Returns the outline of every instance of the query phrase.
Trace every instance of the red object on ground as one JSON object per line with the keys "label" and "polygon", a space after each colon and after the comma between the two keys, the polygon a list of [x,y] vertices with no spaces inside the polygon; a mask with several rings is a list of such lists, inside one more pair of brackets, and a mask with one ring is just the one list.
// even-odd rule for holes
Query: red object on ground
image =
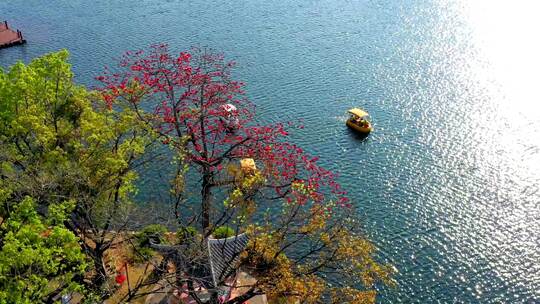
{"label": "red object on ground", "polygon": [[115,279],[116,283],[120,284],[121,285],[126,279],[127,278],[125,274],[123,273],[125,272],[122,272],[116,276]]}
{"label": "red object on ground", "polygon": [[7,21],[5,21],[0,23],[0,48],[8,47],[11,46],[15,45],[24,44],[26,41],[23,37],[22,33],[18,30],[15,31],[9,28]]}

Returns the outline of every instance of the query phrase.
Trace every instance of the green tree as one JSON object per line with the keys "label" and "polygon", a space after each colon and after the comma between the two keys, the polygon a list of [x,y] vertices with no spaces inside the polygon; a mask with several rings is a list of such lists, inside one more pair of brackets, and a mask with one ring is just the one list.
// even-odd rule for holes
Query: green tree
{"label": "green tree", "polygon": [[99,290],[106,296],[108,288],[103,285],[111,275],[105,262],[105,252],[120,239],[121,232],[127,225],[130,213],[133,208],[132,197],[136,190],[134,183],[138,177],[135,169],[149,161],[143,158],[145,148],[152,143],[151,134],[139,126],[136,116],[131,110],[116,111],[103,106],[96,94],[73,82],[74,75],[68,62],[69,53],[64,50],[37,58],[27,65],[20,62],[11,67],[7,72],[0,71],[0,170],[0,185],[10,189],[9,200],[17,202],[28,196],[32,197],[40,210],[46,210],[48,206],[69,200],[77,203],[65,221],[66,227],[81,237],[83,250],[93,261],[93,277],[87,287]]}
{"label": "green tree", "polygon": [[0,227],[0,303],[39,303],[50,302],[54,296],[72,291],[80,291],[82,287],[72,279],[76,276],[82,276],[86,268],[85,257],[78,243],[79,239],[70,231],[64,227],[63,222],[66,216],[66,212],[70,212],[75,206],[73,201],[68,201],[58,204],[51,204],[48,209],[48,217],[44,218],[37,213],[33,199],[27,197],[15,204],[11,202],[1,201],[2,221]]}

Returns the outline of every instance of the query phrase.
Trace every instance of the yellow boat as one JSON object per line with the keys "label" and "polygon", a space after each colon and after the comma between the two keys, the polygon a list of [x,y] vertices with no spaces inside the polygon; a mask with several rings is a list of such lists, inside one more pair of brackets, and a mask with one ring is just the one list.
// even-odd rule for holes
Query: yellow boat
{"label": "yellow boat", "polygon": [[346,122],[347,126],[357,132],[365,135],[369,134],[373,129],[371,122],[369,120],[369,114],[365,111],[358,108],[354,108],[347,111],[351,114],[349,118]]}

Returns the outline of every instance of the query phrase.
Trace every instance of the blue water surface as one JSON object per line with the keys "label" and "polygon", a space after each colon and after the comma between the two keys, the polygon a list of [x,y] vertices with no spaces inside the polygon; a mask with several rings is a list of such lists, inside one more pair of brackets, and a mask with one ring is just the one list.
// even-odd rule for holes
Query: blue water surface
{"label": "blue water surface", "polygon": [[[303,120],[305,129],[293,131],[292,139],[311,153],[320,156],[322,164],[340,174],[339,180],[357,204],[368,235],[378,247],[381,260],[396,265],[397,287],[380,287],[379,302],[384,303],[524,303],[540,302],[540,123],[539,96],[535,91],[536,78],[525,76],[538,53],[527,52],[527,46],[512,47],[535,39],[515,35],[533,28],[527,24],[505,33],[512,23],[504,19],[504,28],[492,29],[489,16],[496,13],[488,2],[485,8],[470,5],[468,1],[375,0],[249,0],[227,1],[179,0],[116,0],[72,1],[4,0],[0,2],[0,16],[22,31],[29,42],[23,46],[0,50],[0,66],[5,68],[18,60],[28,61],[45,53],[68,48],[78,81],[91,86],[95,77],[126,50],[144,48],[153,43],[167,42],[174,49],[182,50],[194,45],[210,46],[240,63],[235,75],[248,83],[248,95],[257,106],[258,119],[265,121]],[[376,131],[362,141],[345,127],[345,110],[359,105],[371,113]],[[528,17],[515,13],[515,22],[527,22]]]}

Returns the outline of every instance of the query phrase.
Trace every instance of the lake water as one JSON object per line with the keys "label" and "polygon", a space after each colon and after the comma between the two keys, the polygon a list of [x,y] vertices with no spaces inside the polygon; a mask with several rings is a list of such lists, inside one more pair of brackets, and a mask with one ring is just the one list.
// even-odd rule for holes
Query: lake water
{"label": "lake water", "polygon": [[[368,234],[380,249],[381,259],[398,267],[397,288],[382,288],[378,299],[382,303],[410,302],[433,303],[501,303],[540,302],[540,78],[538,6],[533,0],[498,4],[493,1],[450,1],[288,0],[191,1],[117,0],[74,1],[1,0],[0,16],[25,33],[28,45],[0,50],[0,66],[5,67],[20,59],[26,60],[64,47],[70,50],[77,79],[86,84],[125,50],[143,48],[152,43],[167,42],[175,49],[186,49],[193,45],[205,45],[222,51],[240,64],[236,75],[248,83],[249,96],[257,104],[260,119],[265,121],[304,120],[305,129],[293,132],[293,140],[314,154],[320,155],[322,163],[340,174],[340,181],[358,205]],[[371,113],[376,131],[362,141],[345,127],[345,111],[352,106],[362,106]]]}

